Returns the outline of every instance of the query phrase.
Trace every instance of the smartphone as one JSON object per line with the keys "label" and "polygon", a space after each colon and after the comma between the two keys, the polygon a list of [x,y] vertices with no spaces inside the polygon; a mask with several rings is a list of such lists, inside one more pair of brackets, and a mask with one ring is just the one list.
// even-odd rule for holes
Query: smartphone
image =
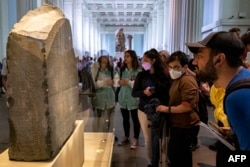
{"label": "smartphone", "polygon": [[155,87],[150,87],[149,90],[151,93],[155,92]]}

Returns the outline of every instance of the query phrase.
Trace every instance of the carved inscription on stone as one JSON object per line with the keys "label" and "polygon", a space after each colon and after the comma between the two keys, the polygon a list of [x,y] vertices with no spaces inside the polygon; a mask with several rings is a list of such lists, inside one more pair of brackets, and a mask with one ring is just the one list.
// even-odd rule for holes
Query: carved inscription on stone
{"label": "carved inscription on stone", "polygon": [[76,65],[72,42],[71,28],[69,22],[58,8],[46,5],[27,13],[14,27],[9,34],[7,48],[7,61],[9,73],[8,76],[8,89],[7,93],[8,97],[9,124],[10,128],[10,139],[9,158],[13,160],[34,161],[49,160],[55,157],[71,134],[74,129],[76,114],[78,107],[78,81]]}

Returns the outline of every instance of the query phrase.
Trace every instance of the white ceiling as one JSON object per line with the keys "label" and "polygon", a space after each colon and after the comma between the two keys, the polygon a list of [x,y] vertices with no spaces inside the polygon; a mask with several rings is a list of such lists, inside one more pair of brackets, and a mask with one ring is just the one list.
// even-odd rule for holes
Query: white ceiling
{"label": "white ceiling", "polygon": [[155,4],[156,6],[157,0],[84,0],[86,6],[92,15],[92,17],[96,18],[98,23],[100,23],[102,27],[106,28],[107,29],[113,29],[119,27],[125,27],[126,29],[130,28],[135,30],[144,29],[145,25],[150,17],[151,17],[151,13],[154,9]]}

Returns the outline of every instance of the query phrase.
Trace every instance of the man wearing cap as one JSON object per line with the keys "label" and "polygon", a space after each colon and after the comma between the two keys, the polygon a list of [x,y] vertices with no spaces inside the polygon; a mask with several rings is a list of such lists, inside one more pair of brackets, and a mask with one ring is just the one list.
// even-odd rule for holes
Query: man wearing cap
{"label": "man wearing cap", "polygon": [[[201,41],[194,43],[186,43],[190,51],[197,55],[192,63],[197,66],[197,77],[202,81],[211,81],[217,87],[221,87],[225,89],[225,90],[231,85],[237,81],[244,79],[250,78],[250,71],[244,68],[241,57],[245,49],[244,45],[236,36],[231,33],[221,31],[223,32],[212,32],[205,38]],[[229,122],[233,132],[236,136],[238,141],[239,146],[239,150],[244,151],[250,151],[250,109],[250,105],[249,101],[250,97],[250,88],[242,88],[235,91],[228,95],[225,101],[225,110],[228,117]],[[221,162],[217,162],[216,166],[218,167],[222,166]],[[226,131],[227,127],[221,129]]]}

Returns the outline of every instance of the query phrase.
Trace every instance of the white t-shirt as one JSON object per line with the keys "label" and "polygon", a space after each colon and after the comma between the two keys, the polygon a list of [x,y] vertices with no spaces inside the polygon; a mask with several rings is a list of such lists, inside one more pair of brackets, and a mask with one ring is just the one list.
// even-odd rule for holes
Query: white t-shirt
{"label": "white t-shirt", "polygon": [[3,61],[3,67],[2,65],[1,75],[3,76],[7,76],[8,72],[6,60],[6,57]]}

